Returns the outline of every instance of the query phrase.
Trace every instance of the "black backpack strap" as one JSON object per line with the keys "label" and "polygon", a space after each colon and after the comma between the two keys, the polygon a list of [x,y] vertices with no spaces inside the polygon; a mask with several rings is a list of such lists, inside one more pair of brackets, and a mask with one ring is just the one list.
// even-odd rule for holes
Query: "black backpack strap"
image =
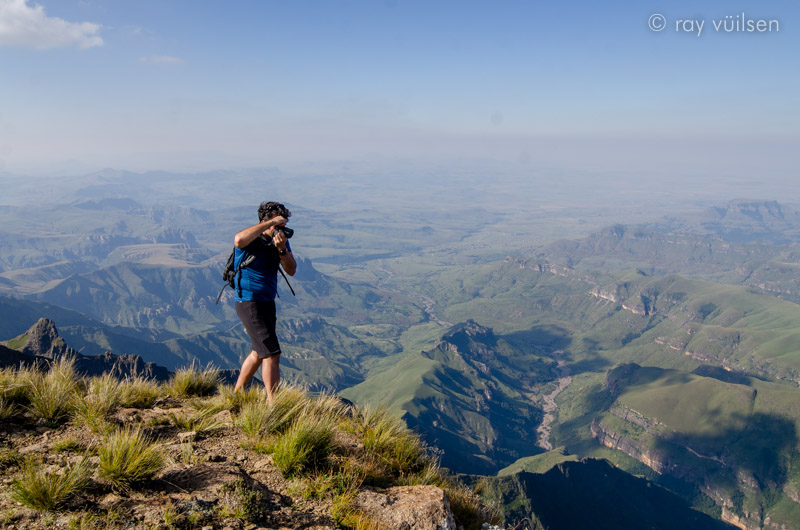
{"label": "black backpack strap", "polygon": [[[241,261],[239,266],[234,270],[234,282],[236,286],[238,295],[241,297],[241,287],[240,283],[241,273],[241,269],[242,269],[250,265],[257,257],[253,254],[247,254],[245,258]],[[215,301],[215,305],[219,303],[221,296],[225,289],[224,288],[230,284],[226,281],[219,293]]]}

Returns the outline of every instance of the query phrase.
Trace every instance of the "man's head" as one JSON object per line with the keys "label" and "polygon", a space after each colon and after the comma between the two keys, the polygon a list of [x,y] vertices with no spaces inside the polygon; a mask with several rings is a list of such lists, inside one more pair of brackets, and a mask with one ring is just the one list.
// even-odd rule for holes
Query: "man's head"
{"label": "man's head", "polygon": [[281,216],[287,219],[291,216],[291,212],[282,204],[277,202],[262,202],[258,209],[258,217],[260,222],[271,219],[277,216]]}

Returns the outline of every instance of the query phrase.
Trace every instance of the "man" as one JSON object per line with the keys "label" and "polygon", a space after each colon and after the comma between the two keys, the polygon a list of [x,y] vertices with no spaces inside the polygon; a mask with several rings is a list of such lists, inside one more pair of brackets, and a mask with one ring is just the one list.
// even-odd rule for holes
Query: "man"
{"label": "man", "polygon": [[291,213],[283,204],[275,202],[264,202],[259,206],[258,213],[259,223],[237,233],[234,239],[236,268],[248,256],[254,255],[255,259],[246,267],[240,270],[235,279],[235,305],[237,313],[252,343],[252,350],[243,363],[234,391],[242,390],[252,378],[260,365],[269,401],[272,402],[273,395],[280,381],[279,365],[281,350],[276,334],[276,308],[274,299],[277,293],[277,269],[281,265],[286,274],[293,276],[296,271],[296,264],[284,228]]}

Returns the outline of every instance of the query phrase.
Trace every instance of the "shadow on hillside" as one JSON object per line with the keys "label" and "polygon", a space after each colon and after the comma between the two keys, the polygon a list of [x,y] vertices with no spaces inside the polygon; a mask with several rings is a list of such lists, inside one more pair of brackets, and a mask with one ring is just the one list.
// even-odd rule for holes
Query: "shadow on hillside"
{"label": "shadow on hillside", "polygon": [[570,345],[572,339],[568,330],[559,326],[551,324],[535,326],[529,330],[514,332],[503,336],[503,338],[513,345],[519,348],[528,348],[532,346],[536,346],[554,350],[565,349]]}
{"label": "shadow on hillside", "polygon": [[578,375],[578,374],[594,372],[599,373],[606,371],[610,365],[609,361],[600,357],[589,359],[585,359],[572,363],[567,363],[570,371],[570,375]]}
{"label": "shadow on hillside", "polygon": [[735,485],[743,479],[735,475],[743,472],[753,477],[762,490],[777,490],[787,482],[786,456],[795,450],[798,440],[795,424],[788,419],[774,414],[755,413],[751,415],[735,414],[730,416],[729,427],[720,429],[715,435],[697,435],[677,433],[668,440],[658,439],[655,447],[668,461],[679,465],[678,470],[694,480],[703,480],[706,473],[711,473],[711,480],[719,485],[726,483]]}
{"label": "shadow on hillside", "polygon": [[513,499],[516,492],[516,502],[505,504],[504,509],[507,523],[518,522],[525,517],[536,518],[544,528],[605,530],[632,529],[667,529],[690,528],[694,530],[722,530],[735,528],[706,514],[692,509],[688,503],[676,495],[641,478],[633,476],[602,460],[587,459],[580,462],[568,462],[557,465],[544,474],[520,473],[514,477],[515,481],[506,479],[507,489],[514,489],[505,495]]}
{"label": "shadow on hillside", "polygon": [[748,386],[752,386],[752,382],[749,376],[744,374],[728,371],[721,367],[717,366],[704,364],[698,367],[690,373],[693,374],[716,379],[728,383],[743,385]]}

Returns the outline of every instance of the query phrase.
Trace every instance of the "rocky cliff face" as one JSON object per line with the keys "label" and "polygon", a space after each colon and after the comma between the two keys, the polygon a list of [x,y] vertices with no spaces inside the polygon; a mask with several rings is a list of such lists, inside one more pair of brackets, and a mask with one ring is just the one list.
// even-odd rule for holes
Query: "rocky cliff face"
{"label": "rocky cliff face", "polygon": [[[600,443],[606,447],[620,451],[644,464],[658,473],[697,484],[700,490],[721,509],[720,519],[743,530],[783,529],[782,525],[772,524],[761,511],[751,511],[737,504],[729,491],[717,486],[697,468],[688,465],[684,462],[675,460],[665,451],[654,448],[647,440],[659,439],[656,420],[646,418],[635,411],[618,409],[611,411],[615,416],[645,430],[646,436],[631,436],[614,429],[602,421],[596,419],[591,426],[591,434]],[[698,458],[715,461],[723,466],[729,466],[720,459],[710,455],[701,455],[689,448],[684,449]],[[748,489],[754,489],[752,485],[747,484],[748,477],[738,476],[739,486]]]}
{"label": "rocky cliff face", "polygon": [[13,339],[0,343],[4,348],[0,350],[0,366],[15,366],[41,363],[45,364],[64,357],[74,358],[76,373],[87,376],[93,376],[109,373],[121,379],[132,377],[142,377],[159,381],[167,381],[172,374],[168,369],[151,362],[144,362],[140,356],[131,354],[118,356],[110,352],[94,356],[85,356],[67,345],[59,335],[54,322],[41,317],[28,331]]}

